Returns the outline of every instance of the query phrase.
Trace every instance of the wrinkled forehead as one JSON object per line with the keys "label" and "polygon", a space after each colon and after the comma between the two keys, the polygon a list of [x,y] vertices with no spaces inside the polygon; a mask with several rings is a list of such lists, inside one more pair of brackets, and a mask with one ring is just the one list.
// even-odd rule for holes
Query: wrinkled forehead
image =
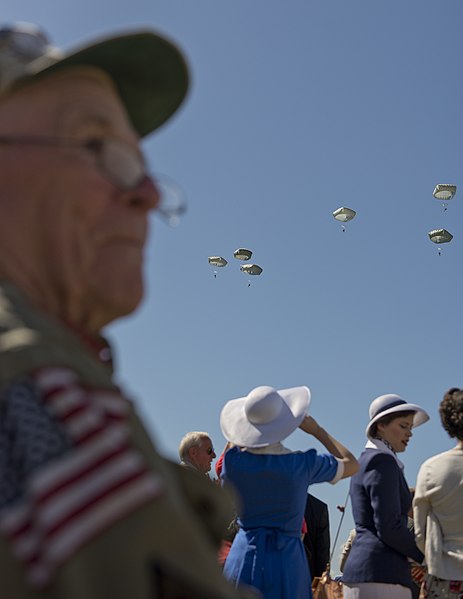
{"label": "wrinkled forehead", "polygon": [[58,134],[71,134],[80,127],[96,122],[106,123],[109,128],[113,128],[123,133],[129,132],[135,136],[127,114],[112,80],[104,71],[90,67],[75,67],[46,75],[15,89],[12,93],[0,99],[0,127],[2,133],[9,132],[43,133],[49,131]]}

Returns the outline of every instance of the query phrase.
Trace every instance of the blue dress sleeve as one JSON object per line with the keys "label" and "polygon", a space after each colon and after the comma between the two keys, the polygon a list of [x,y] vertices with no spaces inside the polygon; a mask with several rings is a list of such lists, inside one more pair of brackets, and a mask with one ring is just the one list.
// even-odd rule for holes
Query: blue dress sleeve
{"label": "blue dress sleeve", "polygon": [[310,484],[332,481],[336,476],[338,469],[338,460],[331,454],[318,454],[314,448],[304,453],[309,466],[310,470]]}

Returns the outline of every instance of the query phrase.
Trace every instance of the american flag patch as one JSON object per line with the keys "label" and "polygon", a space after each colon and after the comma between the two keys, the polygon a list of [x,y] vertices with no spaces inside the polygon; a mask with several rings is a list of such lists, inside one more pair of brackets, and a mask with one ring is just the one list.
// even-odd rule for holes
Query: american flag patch
{"label": "american flag patch", "polygon": [[[117,521],[163,493],[162,480],[148,469],[143,457],[131,446],[128,419],[130,404],[118,391],[84,387],[74,372],[63,368],[48,368],[37,372],[32,378],[33,393],[17,392],[2,398],[4,412],[0,421],[0,451],[9,451],[15,457],[0,462],[1,489],[7,489],[0,500],[0,530],[11,542],[14,554],[25,564],[29,582],[33,587],[41,588],[49,583],[60,564],[72,557],[80,547]],[[25,439],[13,447],[8,445],[12,427],[16,427],[18,422],[27,423],[27,429],[20,429]],[[63,437],[61,451],[55,437],[57,428]],[[12,474],[18,470],[21,462],[22,480],[16,480]],[[22,436],[15,430],[15,439]],[[42,457],[34,462],[33,455]],[[23,463],[29,461],[33,464],[29,467]]]}

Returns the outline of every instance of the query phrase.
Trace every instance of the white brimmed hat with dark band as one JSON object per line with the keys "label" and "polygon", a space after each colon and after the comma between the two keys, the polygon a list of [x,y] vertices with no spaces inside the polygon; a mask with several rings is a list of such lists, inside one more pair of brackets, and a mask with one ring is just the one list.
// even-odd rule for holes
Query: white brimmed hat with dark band
{"label": "white brimmed hat with dark band", "polygon": [[50,73],[69,67],[86,66],[94,67],[106,72],[113,81],[135,129],[142,138],[161,126],[179,108],[187,93],[189,81],[187,64],[180,50],[164,37],[150,31],[136,31],[104,38],[70,52],[63,52],[50,44],[48,38],[39,27],[24,22],[0,28],[0,97],[31,81]]}
{"label": "white brimmed hat with dark band", "polygon": [[370,434],[372,425],[379,421],[383,417],[389,414],[410,411],[414,412],[413,428],[419,426],[429,420],[429,416],[425,410],[416,404],[408,403],[402,398],[395,394],[385,394],[374,399],[371,403],[369,409],[369,416],[370,420],[365,431],[368,438],[372,438]]}
{"label": "white brimmed hat with dark band", "polygon": [[220,424],[223,435],[231,443],[238,446],[254,448],[263,447],[283,440],[299,427],[305,416],[310,403],[311,396],[310,389],[305,386],[277,390],[269,386],[259,386],[252,390],[247,396],[228,401],[222,410],[220,417]]}

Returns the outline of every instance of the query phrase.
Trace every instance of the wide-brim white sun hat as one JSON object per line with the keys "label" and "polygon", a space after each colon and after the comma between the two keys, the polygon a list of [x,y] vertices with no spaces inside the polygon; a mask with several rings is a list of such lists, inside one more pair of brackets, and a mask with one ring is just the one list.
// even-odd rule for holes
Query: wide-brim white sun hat
{"label": "wide-brim white sun hat", "polygon": [[250,391],[247,396],[228,401],[222,410],[220,417],[220,424],[222,432],[227,441],[239,446],[257,448],[281,441],[287,437],[298,428],[307,413],[311,398],[311,393],[309,388],[305,386],[295,387],[279,390],[269,386],[259,386]]}
{"label": "wide-brim white sun hat", "polygon": [[426,411],[416,404],[406,402],[403,398],[395,394],[385,394],[374,399],[371,403],[369,409],[369,415],[370,421],[367,426],[365,433],[367,437],[371,438],[370,433],[372,425],[385,416],[389,414],[408,411],[412,411],[415,412],[413,422],[413,429],[423,424],[430,419],[430,418]]}

